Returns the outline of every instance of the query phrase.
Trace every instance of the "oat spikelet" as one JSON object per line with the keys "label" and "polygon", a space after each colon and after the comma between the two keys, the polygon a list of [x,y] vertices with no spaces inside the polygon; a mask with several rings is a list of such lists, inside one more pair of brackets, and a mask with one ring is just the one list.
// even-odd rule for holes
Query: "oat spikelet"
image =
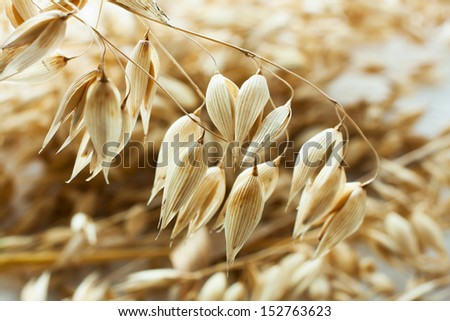
{"label": "oat spikelet", "polygon": [[104,300],[106,293],[108,289],[108,284],[99,280],[99,273],[92,273],[85,278],[78,286],[75,291],[72,297],[72,301],[97,301]]}
{"label": "oat spikelet", "polygon": [[[262,181],[264,194],[264,202],[266,202],[272,195],[278,183],[279,175],[279,164],[278,160],[273,161],[275,162],[269,161],[264,163],[258,164],[257,168],[258,170],[258,175]],[[220,212],[216,221],[213,227],[213,230],[220,231],[223,227],[227,204],[228,204],[228,198],[225,205]],[[252,176],[253,168],[247,168],[237,177],[232,187],[236,187],[247,179]]]}
{"label": "oat spikelet", "polygon": [[251,129],[262,112],[270,97],[269,89],[265,77],[261,75],[254,75],[245,81],[239,91],[236,104],[235,121],[235,140],[241,146],[249,134]]}
{"label": "oat spikelet", "polygon": [[244,284],[240,282],[237,282],[233,284],[225,291],[223,298],[224,301],[242,301],[247,299],[248,293],[247,295],[247,290]]}
{"label": "oat spikelet", "polygon": [[292,273],[291,281],[291,285],[292,289],[290,294],[292,298],[296,299],[306,290],[322,271],[324,263],[323,259],[316,259],[314,260],[309,260],[300,266],[297,270]]}
{"label": "oat spikelet", "polygon": [[59,106],[51,126],[44,140],[41,151],[43,150],[53,137],[64,121],[73,113],[73,118],[78,125],[84,118],[84,113],[87,91],[89,87],[95,80],[99,72],[97,69],[81,76],[72,83],[63,98]]}
{"label": "oat spikelet", "polygon": [[285,274],[281,266],[279,265],[274,265],[262,272],[259,278],[260,286],[261,288],[252,299],[262,301],[270,301],[281,300],[283,294],[285,290],[285,284],[290,275]]}
{"label": "oat spikelet", "polygon": [[22,290],[21,295],[21,301],[44,301],[48,299],[48,290],[51,274],[46,271],[39,278],[29,281]]}
{"label": "oat spikelet", "polygon": [[163,22],[168,22],[168,18],[165,14],[159,7],[156,0],[108,0],[108,1],[121,7],[130,12],[143,17],[156,18]]}
{"label": "oat spikelet", "polygon": [[[139,112],[140,112],[143,124],[144,134],[148,134],[151,111],[154,97],[156,93],[157,86],[155,81],[158,78],[160,66],[159,58],[155,48],[150,42],[147,35],[144,40],[140,40],[134,49],[131,55],[132,62],[128,61],[126,69],[126,73],[128,77],[127,85],[130,95],[127,101],[127,104],[135,123]],[[143,70],[147,71],[154,79],[150,78]]]}
{"label": "oat spikelet", "polygon": [[364,219],[366,208],[366,193],[359,183],[358,186],[350,185],[351,192],[346,198],[342,207],[333,210],[324,226],[323,232],[321,232],[320,243],[315,253],[314,257],[320,257],[325,255],[337,244],[348,237],[359,229]]}
{"label": "oat spikelet", "polygon": [[120,99],[120,93],[114,84],[107,78],[103,70],[98,78],[89,88],[87,95],[85,116],[86,128],[90,135],[95,151],[96,156],[101,167],[105,167],[117,155],[116,153],[121,141],[120,136],[122,132],[122,117]]}
{"label": "oat spikelet", "polygon": [[[56,11],[45,12],[37,16],[26,21],[17,28],[7,39],[2,46],[2,51],[0,55],[0,60],[4,68],[0,69],[2,79],[16,74],[24,70],[54,51],[63,41],[66,29],[66,22],[70,14],[61,12]],[[11,56],[11,52],[15,53]]]}
{"label": "oat spikelet", "polygon": [[21,72],[17,74],[9,76],[4,78],[0,77],[0,81],[23,82],[41,82],[46,81],[57,75],[67,64],[70,59],[64,56],[58,55],[56,56],[48,57],[38,62]]}
{"label": "oat spikelet", "polygon": [[127,292],[137,291],[150,288],[157,288],[166,287],[184,278],[183,272],[173,269],[154,269],[152,270],[146,270],[130,274],[127,276],[127,280],[119,284],[114,288],[118,291],[122,291]]}
{"label": "oat spikelet", "polygon": [[94,245],[97,243],[97,233],[95,224],[91,217],[90,217],[83,213],[77,213],[72,217],[71,222],[71,229],[72,229],[74,233],[81,233],[85,236],[89,243],[89,244]]}
{"label": "oat spikelet", "polygon": [[224,199],[226,190],[226,185],[225,172],[222,166],[209,167],[203,179],[193,193],[192,197],[190,199],[182,208],[177,218],[177,220],[172,233],[171,239],[173,239],[186,227],[190,224],[189,231],[190,236],[208,223],[220,207]]}
{"label": "oat spikelet", "polygon": [[418,256],[419,252],[419,246],[417,237],[415,233],[411,224],[403,217],[396,213],[392,212],[387,215],[385,219],[385,228],[387,233],[392,237],[395,242],[398,249],[403,254],[410,258],[414,259]]}
{"label": "oat spikelet", "polygon": [[167,131],[164,137],[158,154],[158,158],[154,181],[150,197],[148,203],[149,204],[153,201],[154,197],[164,188],[169,169],[174,167],[174,154],[175,148],[178,148],[180,154],[186,147],[171,146],[176,139],[180,142],[184,143],[198,139],[201,135],[203,129],[192,120],[200,122],[198,115],[192,114],[185,115],[175,121]]}
{"label": "oat spikelet", "polygon": [[314,180],[309,182],[304,190],[299,203],[296,220],[293,233],[293,240],[301,236],[316,222],[321,219],[333,208],[341,193],[345,184],[345,171],[339,166],[338,162],[333,160],[333,165],[325,165]]}
{"label": "oat spikelet", "polygon": [[164,189],[160,221],[161,225],[160,228],[164,229],[178,213],[189,200],[193,193],[197,188],[206,173],[208,168],[206,162],[203,145],[203,137],[198,141],[190,144],[186,149],[181,152],[179,164],[175,164],[173,169],[168,178],[167,184]]}
{"label": "oat spikelet", "polygon": [[29,19],[37,15],[38,15],[38,9],[33,1],[27,0],[6,0],[5,9],[8,18],[13,26],[16,28],[24,22]]}
{"label": "oat spikelet", "polygon": [[241,163],[252,162],[258,152],[261,148],[269,146],[271,142],[275,141],[284,131],[287,127],[289,123],[291,116],[292,111],[291,108],[291,100],[284,105],[275,109],[266,116],[261,124],[258,128],[252,140],[244,158]]}
{"label": "oat spikelet", "polygon": [[417,210],[413,213],[411,222],[414,228],[417,233],[420,242],[424,248],[430,247],[445,255],[446,254],[445,241],[444,235],[442,229],[436,221],[430,216],[426,214],[420,210]]}
{"label": "oat spikelet", "polygon": [[84,168],[89,165],[92,159],[94,152],[94,148],[90,139],[90,136],[88,132],[85,132],[81,141],[77,154],[76,159],[72,173],[70,179],[66,183],[70,183]]}
{"label": "oat spikelet", "polygon": [[[278,182],[279,174],[279,165],[278,160],[273,161],[275,162],[270,161],[262,163],[257,165],[258,176],[259,176],[263,185],[264,197],[264,201],[266,201],[270,198],[274,191]],[[242,182],[249,177],[253,176],[253,168],[246,168],[236,179],[234,185],[237,186]]]}
{"label": "oat spikelet", "polygon": [[133,129],[134,125],[134,121],[130,111],[129,110],[126,106],[127,105],[122,104],[121,108],[122,128],[121,134],[120,137],[121,140],[120,145],[116,153],[120,153],[128,143],[131,138],[131,136]]}
{"label": "oat spikelet", "polygon": [[264,206],[264,188],[261,179],[258,175],[257,167],[255,166],[252,171],[252,175],[233,188],[230,194],[226,209],[224,224],[226,244],[227,260],[229,264],[233,263],[236,256],[252,233],[261,219]]}
{"label": "oat spikelet", "polygon": [[292,180],[288,203],[285,209],[288,209],[292,203],[297,198],[309,179],[313,177],[317,172],[319,167],[319,163],[324,161],[328,148],[336,146],[336,148],[340,148],[339,144],[342,144],[342,134],[334,128],[329,128],[322,131],[311,138],[302,146],[296,159]]}
{"label": "oat spikelet", "polygon": [[223,136],[230,142],[234,140],[234,126],[235,106],[239,90],[239,88],[230,80],[220,74],[216,74],[211,79],[206,92],[206,106],[209,116],[216,127]]}

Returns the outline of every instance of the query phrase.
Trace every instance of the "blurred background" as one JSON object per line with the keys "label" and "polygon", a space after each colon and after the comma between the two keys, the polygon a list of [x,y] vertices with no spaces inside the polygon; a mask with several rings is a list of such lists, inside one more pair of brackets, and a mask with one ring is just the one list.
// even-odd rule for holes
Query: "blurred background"
{"label": "blurred background", "polygon": [[[317,230],[302,242],[290,243],[295,210],[284,213],[292,174],[292,169],[281,169],[277,190],[267,202],[262,222],[240,254],[228,278],[224,278],[225,247],[223,233],[211,233],[206,228],[189,241],[181,238],[169,248],[169,230],[155,241],[161,198],[146,206],[153,182],[154,168],[144,161],[156,158],[158,147],[168,127],[182,114],[168,97],[159,91],[154,104],[148,140],[156,143],[138,154],[126,148],[122,157],[132,160],[129,167],[111,169],[109,186],[101,176],[87,183],[87,169],[68,185],[80,139],[55,155],[69,131],[63,127],[42,154],[38,154],[61,99],[73,80],[98,66],[101,51],[95,43],[90,47],[92,35],[81,23],[71,20],[60,52],[69,57],[83,53],[54,78],[42,83],[0,83],[0,300],[58,300],[163,299],[370,300],[413,299],[450,300],[450,190],[450,2],[443,0],[383,0],[284,0],[274,1],[186,0],[172,1],[160,0],[159,5],[170,18],[172,24],[249,49],[306,78],[341,103],[374,145],[381,159],[379,179],[369,187],[366,219],[362,227],[354,236],[337,246],[320,264],[312,265],[310,259],[317,243]],[[239,86],[256,71],[254,63],[243,54],[219,44],[197,39],[201,46],[182,34],[153,22],[150,29],[204,92],[216,68],[203,46],[213,55],[221,72]],[[294,145],[287,158],[315,133],[338,123],[332,104],[311,87],[283,71],[272,69],[294,87],[293,117],[288,130]],[[127,54],[147,31],[141,21],[125,10],[105,1],[98,30]],[[195,110],[203,102],[182,74],[159,47],[161,62],[160,83],[189,111]],[[350,141],[346,160],[348,180],[358,180],[376,167],[368,145],[349,123]],[[125,83],[121,64],[114,55],[107,54],[107,72],[124,95]],[[268,78],[271,96],[277,106],[290,97],[286,86],[269,74]],[[89,0],[78,14],[88,23],[95,25],[101,1]],[[0,41],[4,41],[13,30],[1,3]],[[142,128],[138,127],[131,139],[143,142]],[[223,290],[211,295],[210,283]],[[227,183],[232,186],[232,172]],[[201,118],[209,123],[205,112]]]}

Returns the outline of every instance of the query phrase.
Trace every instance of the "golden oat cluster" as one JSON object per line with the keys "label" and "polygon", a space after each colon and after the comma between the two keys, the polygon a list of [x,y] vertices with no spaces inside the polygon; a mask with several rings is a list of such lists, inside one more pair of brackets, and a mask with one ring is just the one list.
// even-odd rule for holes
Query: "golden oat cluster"
{"label": "golden oat cluster", "polygon": [[444,1],[383,1],[377,4],[367,1],[281,1],[263,4],[257,1],[181,1],[43,1],[7,0],[2,3],[0,69],[0,193],[0,299],[44,300],[49,299],[95,300],[160,299],[185,300],[257,300],[448,299],[450,261],[448,256],[449,200],[450,135],[445,129],[430,139],[419,135],[413,125],[425,117],[409,97],[445,82],[445,55],[450,52],[449,5]]}

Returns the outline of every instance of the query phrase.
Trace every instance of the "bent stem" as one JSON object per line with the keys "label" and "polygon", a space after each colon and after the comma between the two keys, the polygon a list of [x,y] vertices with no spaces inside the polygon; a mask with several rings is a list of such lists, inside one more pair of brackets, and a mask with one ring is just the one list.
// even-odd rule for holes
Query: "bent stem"
{"label": "bent stem", "polygon": [[[177,107],[181,112],[187,116],[195,123],[206,131],[207,131],[219,139],[226,142],[226,139],[220,135],[214,132],[208,128],[202,123],[196,120],[190,115],[170,92],[162,86],[160,82],[147,71],[138,64],[120,49],[110,41],[97,30],[91,26],[87,24],[84,20],[77,16],[73,15],[75,19],[82,23],[84,25],[91,29],[99,39],[103,42],[107,43],[111,50],[115,51],[124,57],[128,61],[137,66],[140,70],[146,74],[146,76],[153,80],[158,87],[175,103]],[[204,101],[201,106],[203,108]]]}
{"label": "bent stem", "polygon": [[164,53],[168,58],[183,75],[186,79],[191,85],[194,89],[199,97],[204,101],[206,99],[205,96],[201,90],[198,86],[189,75],[176,59],[174,57],[165,47],[152,31],[148,29],[147,33],[150,34],[155,41],[157,45]]}

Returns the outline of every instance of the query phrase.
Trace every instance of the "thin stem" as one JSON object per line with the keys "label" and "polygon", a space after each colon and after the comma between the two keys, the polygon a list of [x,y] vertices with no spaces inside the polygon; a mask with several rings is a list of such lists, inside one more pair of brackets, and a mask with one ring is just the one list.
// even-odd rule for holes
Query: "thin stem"
{"label": "thin stem", "polygon": [[174,57],[165,47],[154,34],[150,29],[148,29],[148,33],[152,35],[153,38],[158,46],[171,61],[176,67],[183,75],[188,81],[195,90],[202,100],[206,100],[205,96],[201,90],[198,86],[189,75],[186,71],[178,62]]}
{"label": "thin stem", "polygon": [[[191,37],[185,33],[179,30],[174,30],[179,34],[188,39],[188,40],[192,42],[196,45],[209,56],[213,63],[215,68],[215,72],[218,73],[219,71],[218,65],[216,59],[208,49],[196,40]],[[150,29],[150,28],[149,24],[145,23],[141,18],[145,16],[138,16],[139,19],[143,24],[146,28]],[[168,17],[164,14],[165,17],[167,18]],[[160,11],[159,7],[158,8]]]}
{"label": "thin stem", "polygon": [[104,4],[104,0],[101,0],[98,13],[97,19],[95,27],[95,29],[98,29],[100,23],[102,11],[103,11]]}
{"label": "thin stem", "polygon": [[303,77],[280,65],[272,61],[249,50],[240,47],[231,43],[217,39],[192,31],[184,28],[175,26],[169,23],[162,22],[147,16],[141,15],[143,17],[151,21],[171,28],[178,31],[195,36],[196,37],[225,46],[232,49],[239,51],[248,57],[254,59],[259,60],[273,66],[276,68],[286,72],[306,83],[317,91],[323,96],[331,102],[337,106],[338,102],[327,94],[317,86],[308,80]]}
{"label": "thin stem", "polygon": [[[114,56],[120,67],[125,76],[126,80],[130,85],[130,86],[126,86],[128,87],[126,93],[123,106],[126,102],[127,101],[129,96],[130,96],[131,91],[131,81],[127,73],[125,68],[120,60],[120,59],[113,49],[109,44],[107,44]],[[123,108],[125,107],[121,107]]]}
{"label": "thin stem", "polygon": [[215,68],[215,72],[219,72],[219,70],[217,62],[215,58],[209,50],[196,40],[186,34],[181,31],[178,30],[177,32],[182,35],[195,44],[199,47],[210,57],[213,62]]}
{"label": "thin stem", "polygon": [[291,95],[288,101],[292,101],[294,97],[294,94],[295,92],[293,88],[290,84],[289,82],[288,82],[284,79],[271,70],[271,69],[264,66],[261,67],[266,70],[270,73],[281,82],[290,90],[291,94]]}
{"label": "thin stem", "polygon": [[363,139],[369,146],[374,155],[376,163],[376,167],[375,168],[374,173],[371,178],[362,183],[362,187],[368,186],[369,185],[374,181],[375,181],[379,173],[380,165],[380,158],[375,148],[361,129],[356,123],[346,112],[342,106],[338,103],[337,102],[337,106],[341,109],[342,113],[346,116],[346,118],[352,125]]}
{"label": "thin stem", "polygon": [[281,161],[281,157],[282,158],[284,157],[286,153],[289,148],[289,144],[290,138],[289,133],[287,129],[285,129],[286,139],[286,146],[285,146],[283,151],[273,162],[276,166],[280,166],[279,165]]}

